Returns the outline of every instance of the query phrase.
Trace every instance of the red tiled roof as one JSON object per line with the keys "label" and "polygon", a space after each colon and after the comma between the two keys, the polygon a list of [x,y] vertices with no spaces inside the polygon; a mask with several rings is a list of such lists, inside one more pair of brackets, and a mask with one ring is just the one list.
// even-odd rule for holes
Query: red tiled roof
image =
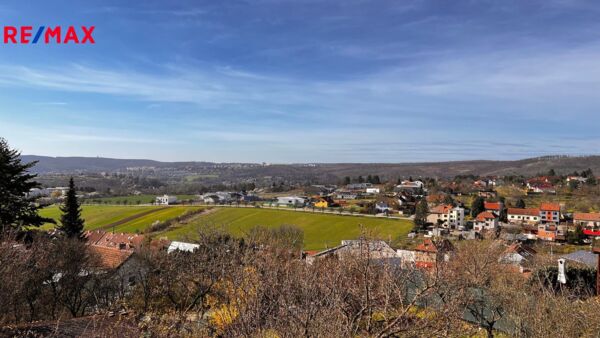
{"label": "red tiled roof", "polygon": [[530,208],[508,208],[508,212],[506,212],[510,215],[520,215],[535,216],[539,216],[540,209]]}
{"label": "red tiled roof", "polygon": [[445,214],[449,212],[454,207],[451,205],[438,205],[440,206],[433,207],[430,211],[430,213],[439,214]]}
{"label": "red tiled roof", "polygon": [[428,252],[433,253],[437,253],[437,248],[433,242],[429,239],[425,239],[424,241],[415,248],[415,251]]}
{"label": "red tiled roof", "polygon": [[543,202],[542,201],[540,208],[540,210],[545,211],[560,211],[560,205],[559,203]]}
{"label": "red tiled roof", "polygon": [[496,217],[495,215],[490,212],[486,211],[484,211],[477,215],[476,220],[479,221],[485,221],[488,219],[495,219]]}
{"label": "red tiled roof", "polygon": [[600,221],[600,213],[574,213],[573,219],[577,221],[577,220],[584,221]]}
{"label": "red tiled roof", "polygon": [[97,256],[99,260],[100,268],[111,269],[115,269],[122,265],[133,253],[133,250],[119,250],[118,248],[114,248],[97,245],[90,245],[89,247],[93,254]]}
{"label": "red tiled roof", "polygon": [[487,210],[495,210],[500,211],[501,209],[501,203],[499,202],[484,202],[484,208]]}
{"label": "red tiled roof", "polygon": [[84,235],[87,239],[88,244],[93,245],[99,245],[107,247],[118,248],[122,245],[124,245],[129,249],[139,249],[144,241],[145,236],[143,235],[123,233],[112,233],[99,230],[93,231],[86,231]]}

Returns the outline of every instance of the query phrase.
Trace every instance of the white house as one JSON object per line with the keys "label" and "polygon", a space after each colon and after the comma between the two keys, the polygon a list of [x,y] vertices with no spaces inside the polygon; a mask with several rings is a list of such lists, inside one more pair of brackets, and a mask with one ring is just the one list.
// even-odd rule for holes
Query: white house
{"label": "white house", "polygon": [[432,208],[427,218],[427,222],[435,224],[442,223],[440,224],[446,227],[457,228],[462,228],[464,225],[464,208],[460,207],[454,207],[451,205],[440,205]]}
{"label": "white house", "polygon": [[492,213],[493,212],[485,211],[477,215],[473,228],[477,232],[484,230],[492,230],[498,227],[498,220],[497,216]]}
{"label": "white house", "polygon": [[369,194],[379,194],[380,192],[380,188],[370,187],[371,188],[366,188],[366,193]]}
{"label": "white house", "polygon": [[304,206],[305,202],[306,202],[304,198],[299,197],[295,196],[288,196],[286,197],[277,197],[277,204],[281,206],[283,205],[288,206],[297,207]]}
{"label": "white house", "polygon": [[186,243],[187,242],[172,241],[169,246],[166,253],[170,253],[174,251],[178,251],[193,252],[200,247],[198,244]]}
{"label": "white house", "polygon": [[176,196],[168,195],[164,194],[166,195],[161,196],[157,196],[156,199],[155,204],[160,205],[168,205],[173,204],[178,201],[177,200]]}
{"label": "white house", "polygon": [[508,208],[507,216],[508,222],[513,223],[519,224],[523,223],[530,224],[536,224],[540,222],[540,210],[532,208],[527,209],[525,208]]}

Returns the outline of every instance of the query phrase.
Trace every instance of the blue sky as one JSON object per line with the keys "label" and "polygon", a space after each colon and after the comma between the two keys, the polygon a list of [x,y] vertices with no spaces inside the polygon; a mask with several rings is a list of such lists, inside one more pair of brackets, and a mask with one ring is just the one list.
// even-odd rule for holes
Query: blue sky
{"label": "blue sky", "polygon": [[0,45],[0,135],[25,154],[60,156],[91,156],[232,162],[404,162],[479,159],[514,159],[553,154],[597,154],[600,144],[600,4],[590,1],[549,0],[539,1],[314,1],[310,0],[206,1],[21,1],[0,2],[0,25],[95,25],[95,45]]}

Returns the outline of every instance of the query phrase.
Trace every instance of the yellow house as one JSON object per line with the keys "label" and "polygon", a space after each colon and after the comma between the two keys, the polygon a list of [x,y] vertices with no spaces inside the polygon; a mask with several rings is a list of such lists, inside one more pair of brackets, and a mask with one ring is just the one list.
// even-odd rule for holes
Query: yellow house
{"label": "yellow house", "polygon": [[318,208],[328,208],[329,204],[329,203],[326,199],[322,198],[319,198],[317,202],[314,203],[314,206]]}

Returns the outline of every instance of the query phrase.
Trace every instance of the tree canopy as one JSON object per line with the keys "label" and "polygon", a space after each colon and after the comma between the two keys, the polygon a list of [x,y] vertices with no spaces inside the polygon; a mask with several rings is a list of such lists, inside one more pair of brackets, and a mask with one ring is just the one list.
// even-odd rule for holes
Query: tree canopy
{"label": "tree canopy", "polygon": [[32,226],[39,226],[46,222],[52,222],[38,215],[39,206],[35,204],[33,199],[29,195],[31,189],[37,188],[41,185],[35,181],[36,175],[28,172],[37,162],[23,163],[21,160],[19,151],[10,148],[8,142],[4,139],[0,137],[0,233],[4,234],[11,231],[22,231],[25,227]]}

